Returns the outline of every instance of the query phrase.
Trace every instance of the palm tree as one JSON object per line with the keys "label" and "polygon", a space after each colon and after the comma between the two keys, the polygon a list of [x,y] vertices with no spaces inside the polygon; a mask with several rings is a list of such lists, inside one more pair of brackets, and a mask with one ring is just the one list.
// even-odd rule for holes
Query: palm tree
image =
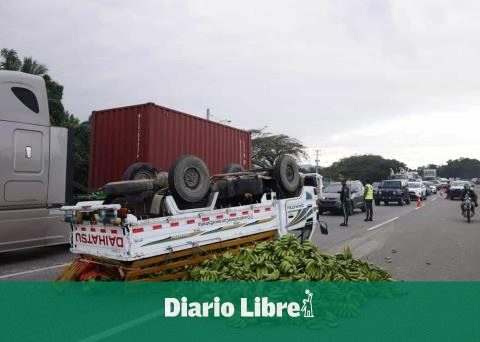
{"label": "palm tree", "polygon": [[39,63],[31,57],[24,57],[22,62],[19,58],[17,52],[13,49],[9,49],[3,48],[0,52],[1,58],[2,56],[4,60],[0,63],[0,69],[8,70],[19,71],[40,76],[42,76],[46,74],[48,70],[44,64]]}
{"label": "palm tree", "polygon": [[41,76],[47,73],[48,70],[46,66],[42,64],[36,63],[38,62],[31,57],[24,57],[22,65],[20,71],[27,73]]}
{"label": "palm tree", "polygon": [[5,60],[0,63],[0,69],[17,71],[21,69],[22,64],[19,58],[17,52],[13,49],[9,49],[3,48],[0,52],[0,54],[3,58]]}

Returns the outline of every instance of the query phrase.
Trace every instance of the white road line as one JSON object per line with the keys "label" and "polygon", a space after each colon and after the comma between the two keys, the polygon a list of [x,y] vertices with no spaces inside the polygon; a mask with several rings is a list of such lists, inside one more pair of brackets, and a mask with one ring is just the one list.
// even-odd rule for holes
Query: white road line
{"label": "white road line", "polygon": [[65,267],[71,263],[65,263],[67,264],[63,264],[45,267],[35,269],[31,270],[14,273],[3,275],[0,276],[0,279],[4,279],[14,277],[16,276],[28,274],[42,271],[54,269],[58,268]]}
{"label": "white road line", "polygon": [[394,221],[398,219],[400,217],[395,217],[391,219],[379,224],[367,229],[367,231],[370,231],[378,228],[384,225]]}
{"label": "white road line", "polygon": [[131,321],[129,321],[120,325],[109,329],[81,340],[79,342],[96,342],[129,329],[161,316],[163,315],[165,311],[163,308],[159,310],[155,311],[148,314],[140,317]]}

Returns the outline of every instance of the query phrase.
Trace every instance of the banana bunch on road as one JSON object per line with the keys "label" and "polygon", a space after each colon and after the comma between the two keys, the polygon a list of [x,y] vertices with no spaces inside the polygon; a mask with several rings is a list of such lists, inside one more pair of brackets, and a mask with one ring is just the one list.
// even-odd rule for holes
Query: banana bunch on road
{"label": "banana bunch on road", "polygon": [[[354,257],[348,247],[341,253],[334,255],[320,253],[311,241],[301,243],[293,234],[287,234],[277,240],[259,243],[253,248],[245,248],[234,254],[228,251],[220,255],[216,255],[212,258],[204,261],[199,265],[188,268],[189,280],[200,281],[335,281],[339,282],[346,281],[360,281],[364,282],[373,281],[391,281],[391,275],[386,271]],[[342,307],[337,314],[341,316],[348,316],[343,312],[349,312],[349,315],[355,316],[357,310],[351,307],[347,308]]]}

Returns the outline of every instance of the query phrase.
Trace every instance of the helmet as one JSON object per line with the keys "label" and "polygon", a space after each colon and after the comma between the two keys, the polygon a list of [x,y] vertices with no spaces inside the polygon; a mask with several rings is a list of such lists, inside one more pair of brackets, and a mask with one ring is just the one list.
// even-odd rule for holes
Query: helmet
{"label": "helmet", "polygon": [[470,190],[470,184],[466,183],[464,186],[465,191],[466,190]]}

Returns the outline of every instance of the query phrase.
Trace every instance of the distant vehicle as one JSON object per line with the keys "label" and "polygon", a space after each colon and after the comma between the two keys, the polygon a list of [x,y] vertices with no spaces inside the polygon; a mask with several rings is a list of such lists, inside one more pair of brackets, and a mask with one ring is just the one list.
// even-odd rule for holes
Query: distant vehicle
{"label": "distant vehicle", "polygon": [[377,192],[374,197],[376,205],[380,205],[382,201],[387,205],[391,202],[395,202],[402,206],[405,204],[410,204],[410,200],[408,188],[408,183],[406,179],[394,179],[390,180],[386,180],[382,182]]}
{"label": "distant vehicle", "polygon": [[[322,195],[319,200],[319,210],[320,214],[327,211],[334,212],[340,212],[342,208],[340,200],[340,193],[342,186],[340,182],[333,182],[324,187]],[[350,187],[350,214],[353,214],[355,209],[359,209],[364,213],[366,209],[365,204],[363,197],[364,188],[361,182],[357,180],[346,183]]]}
{"label": "distant vehicle", "polygon": [[439,180],[435,179],[436,180],[429,180],[428,182],[436,187],[436,188],[438,191],[441,187],[441,182]]}
{"label": "distant vehicle", "polygon": [[419,197],[423,200],[425,200],[427,196],[427,192],[426,187],[422,182],[409,182],[408,185],[410,199],[415,200]]}
{"label": "distant vehicle", "polygon": [[418,174],[417,172],[409,171],[408,172],[404,171],[390,176],[389,179],[393,180],[400,179],[411,181],[421,181],[422,179]]}
{"label": "distant vehicle", "polygon": [[378,190],[379,186],[380,188],[381,182],[373,182],[372,184],[374,195],[375,195]]}
{"label": "distant vehicle", "polygon": [[470,186],[470,182],[468,181],[452,181],[449,193],[449,197],[452,201],[453,200],[460,197],[462,191],[463,191],[465,184],[469,184]]}
{"label": "distant vehicle", "polygon": [[63,221],[63,215],[58,209],[71,195],[70,188],[67,184],[71,179],[73,149],[67,129],[50,125],[47,93],[44,78],[20,72],[8,71],[0,71],[0,148],[2,161],[0,171],[0,186],[2,195],[0,199],[0,252],[65,243],[68,243],[68,228]]}
{"label": "distant vehicle", "polygon": [[425,181],[423,182],[427,188],[427,195],[430,191],[430,194],[436,194],[437,192],[437,184],[432,181]]}
{"label": "distant vehicle", "polygon": [[478,185],[479,183],[480,185],[480,178],[472,178],[471,182]]}
{"label": "distant vehicle", "polygon": [[323,178],[320,174],[316,173],[305,173],[307,174],[303,174],[304,180],[304,186],[309,186],[313,187],[315,196],[316,196],[316,200],[322,196],[323,188]]}
{"label": "distant vehicle", "polygon": [[424,169],[423,171],[423,175],[422,179],[425,180],[435,180],[437,177],[437,170],[435,169]]}

